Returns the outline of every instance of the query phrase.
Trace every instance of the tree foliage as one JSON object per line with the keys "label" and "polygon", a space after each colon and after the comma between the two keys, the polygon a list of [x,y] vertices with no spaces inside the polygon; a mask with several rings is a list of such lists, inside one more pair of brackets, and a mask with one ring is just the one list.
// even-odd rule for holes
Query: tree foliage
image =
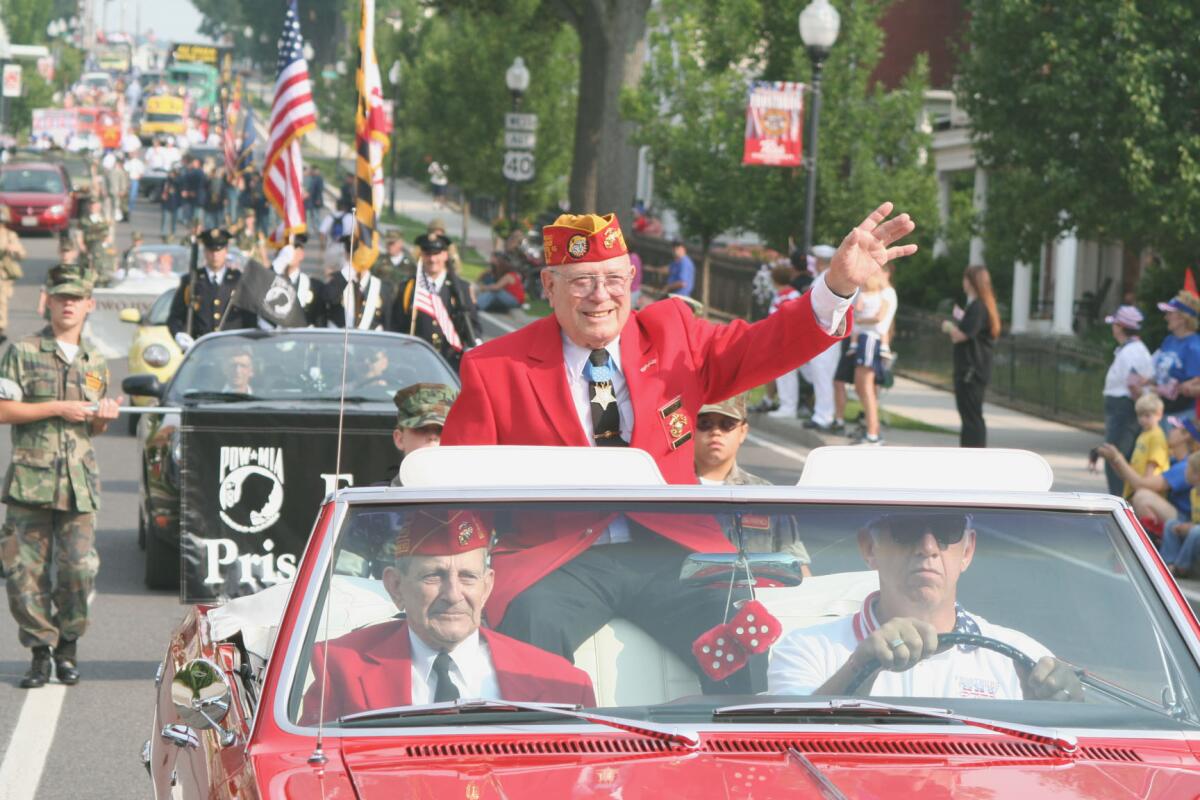
{"label": "tree foliage", "polygon": [[1084,238],[1122,242],[1136,250],[1149,245],[1179,271],[1195,257],[1195,244],[1200,234],[1200,140],[1200,61],[1196,44],[1200,8],[1193,2],[1134,3],[1129,0],[1061,0],[1052,3],[1023,0],[976,0],[972,2],[968,50],[961,64],[962,98],[973,122],[978,157],[999,179],[1003,190],[990,192],[986,226],[1004,225],[1013,256],[1036,262],[1039,246],[1063,231],[1074,229]]}

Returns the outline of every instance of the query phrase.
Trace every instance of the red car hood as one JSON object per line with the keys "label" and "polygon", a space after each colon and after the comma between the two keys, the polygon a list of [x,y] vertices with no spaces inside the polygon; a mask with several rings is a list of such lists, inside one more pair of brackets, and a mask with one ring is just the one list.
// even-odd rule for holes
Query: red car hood
{"label": "red car hood", "polygon": [[359,800],[391,800],[396,797],[463,800],[618,797],[624,800],[664,800],[675,797],[720,799],[775,798],[826,800],[834,798],[983,798],[1080,798],[1114,800],[1129,798],[1195,798],[1200,791],[1200,765],[1184,746],[1166,758],[1161,751],[1146,761],[1128,760],[1130,750],[1111,758],[1050,758],[1038,759],[955,757],[921,755],[894,756],[768,753],[735,755],[710,752],[622,756],[538,755],[536,746],[523,755],[415,759],[403,748],[349,748],[343,751],[344,764],[350,774]]}
{"label": "red car hood", "polygon": [[0,192],[0,202],[12,206],[27,206],[40,207],[65,203],[67,198],[65,194],[34,193]]}

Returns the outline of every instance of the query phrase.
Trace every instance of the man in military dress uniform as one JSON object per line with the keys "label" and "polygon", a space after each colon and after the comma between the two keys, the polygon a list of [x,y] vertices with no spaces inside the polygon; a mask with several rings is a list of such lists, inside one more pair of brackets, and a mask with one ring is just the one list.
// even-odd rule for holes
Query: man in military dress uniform
{"label": "man in military dress uniform", "polygon": [[[196,338],[217,330],[228,330],[255,327],[257,318],[255,313],[231,306],[231,300],[238,285],[241,274],[227,265],[229,233],[221,228],[211,228],[200,234],[200,242],[204,249],[205,267],[196,271],[196,282],[193,288],[191,274],[181,276],[179,288],[174,295],[167,322],[169,330],[183,349],[189,348]],[[189,306],[191,311],[189,324]]]}
{"label": "man in military dress uniform", "polygon": [[420,263],[415,276],[407,281],[395,301],[391,315],[391,330],[415,335],[430,342],[454,369],[458,369],[464,352],[479,342],[480,323],[468,283],[448,270],[450,239],[440,234],[423,234],[415,241],[421,252]]}
{"label": "man in military dress uniform", "polygon": [[0,344],[7,340],[8,316],[9,301],[12,295],[14,282],[24,276],[20,263],[26,253],[17,234],[6,226],[0,224]]}
{"label": "man in military dress uniform", "polygon": [[75,644],[88,626],[88,605],[100,561],[94,547],[95,514],[100,503],[100,482],[91,436],[101,433],[118,414],[119,400],[105,398],[110,375],[104,358],[80,337],[85,319],[94,306],[91,282],[65,270],[49,291],[50,325],[12,344],[0,361],[0,421],[12,427],[12,460],[4,484],[3,502],[7,505],[6,529],[9,533],[0,552],[7,580],[8,605],[18,625],[20,643],[33,651],[31,667],[20,682],[22,688],[39,688],[49,680],[51,659],[59,682],[69,685],[79,682]]}
{"label": "man in military dress uniform", "polygon": [[383,330],[387,328],[390,307],[387,300],[395,295],[395,289],[368,270],[358,272],[351,261],[351,236],[343,236],[341,242],[343,249],[343,260],[339,269],[327,278],[324,284],[323,299],[327,326],[333,328],[351,328],[363,330]]}
{"label": "man in military dress uniform", "polygon": [[102,215],[100,199],[93,196],[89,201],[88,215],[80,222],[87,264],[94,274],[93,279],[96,285],[103,286],[111,283],[115,269],[115,256],[111,251],[113,240],[110,222]]}
{"label": "man in military dress uniform", "polygon": [[[428,447],[438,447],[446,418],[458,393],[457,389],[449,385],[430,383],[417,383],[395,392],[394,402],[398,410],[397,423],[393,433],[393,442],[402,459],[411,452]],[[389,485],[402,486],[399,470]]]}
{"label": "man in military dress uniform", "polygon": [[[296,297],[304,312],[306,324],[310,326],[323,326],[324,315],[323,283],[303,272],[300,267],[304,260],[308,238],[306,234],[300,233],[292,236],[291,244],[280,249],[272,264],[274,271],[289,281],[296,292]],[[265,330],[275,330],[278,326],[259,316],[257,326]]]}

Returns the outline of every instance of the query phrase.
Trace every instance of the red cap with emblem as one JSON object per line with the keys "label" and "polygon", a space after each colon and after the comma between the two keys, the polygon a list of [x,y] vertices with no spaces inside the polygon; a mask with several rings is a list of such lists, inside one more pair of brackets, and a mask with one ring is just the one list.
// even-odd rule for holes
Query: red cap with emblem
{"label": "red cap with emblem", "polygon": [[490,529],[480,514],[471,510],[419,510],[411,512],[394,541],[392,554],[396,557],[406,557],[416,555],[438,556],[445,555],[455,555],[486,547],[490,541]]}
{"label": "red cap with emblem", "polygon": [[558,217],[554,223],[543,228],[544,253],[546,266],[556,266],[566,264],[600,262],[627,254],[628,250],[615,214],[600,216],[594,214],[576,215],[565,214]]}

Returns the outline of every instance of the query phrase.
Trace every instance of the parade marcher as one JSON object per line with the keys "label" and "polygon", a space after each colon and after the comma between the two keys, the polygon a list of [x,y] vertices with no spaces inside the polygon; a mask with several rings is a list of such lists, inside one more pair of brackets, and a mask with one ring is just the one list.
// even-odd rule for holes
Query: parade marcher
{"label": "parade marcher", "polygon": [[258,225],[257,215],[253,208],[247,208],[242,213],[242,217],[233,227],[231,232],[235,233],[234,244],[243,254],[264,264],[269,262],[266,253],[266,238]]}
{"label": "parade marcher", "polygon": [[0,361],[0,421],[11,426],[13,459],[5,482],[3,500],[7,507],[6,529],[10,532],[2,552],[9,604],[18,626],[21,645],[32,650],[32,665],[19,684],[23,688],[38,688],[49,682],[52,659],[58,681],[69,686],[79,682],[76,643],[87,629],[89,601],[100,562],[94,546],[95,513],[100,504],[100,482],[91,440],[117,418],[120,399],[105,398],[110,377],[104,357],[81,337],[83,325],[93,307],[92,282],[66,271],[50,289],[50,325],[12,344]]}
{"label": "parade marcher", "polygon": [[199,337],[214,331],[256,327],[257,316],[253,313],[238,307],[230,302],[242,273],[227,266],[229,233],[221,228],[213,228],[200,233],[200,240],[204,253],[204,266],[196,270],[194,286],[191,274],[181,275],[179,287],[172,300],[167,323],[170,333],[184,351]]}
{"label": "parade marcher", "polygon": [[56,282],[60,281],[63,274],[69,272],[73,273],[78,277],[85,277],[85,272],[88,280],[92,280],[91,274],[84,263],[79,262],[81,253],[77,237],[65,231],[59,238],[59,263],[48,271],[46,278],[40,290],[37,308],[37,315],[49,321],[48,304],[49,291]]}
{"label": "parade marcher", "polygon": [[[323,326],[323,285],[321,281],[308,275],[301,270],[301,265],[305,257],[305,250],[307,243],[307,236],[301,233],[292,235],[292,243],[280,249],[272,264],[274,271],[289,281],[295,290],[297,299],[303,309],[307,326]],[[257,326],[265,330],[271,330],[279,327],[259,316]]]}
{"label": "parade marcher", "polygon": [[102,213],[100,200],[94,197],[90,199],[88,215],[81,221],[80,227],[82,233],[86,264],[91,273],[91,278],[97,286],[107,285],[112,279],[115,268],[115,260],[110,252],[112,244],[112,226]]}
{"label": "parade marcher", "polygon": [[[442,384],[417,383],[395,392],[394,402],[397,407],[397,422],[393,434],[393,441],[401,459],[415,450],[438,446],[446,418],[459,392],[454,387]],[[398,469],[390,486],[402,486]]]}
{"label": "parade marcher", "polygon": [[0,225],[0,345],[7,340],[9,303],[13,293],[13,283],[24,276],[20,261],[25,258],[26,253],[18,235],[5,225]]}
{"label": "parade marcher", "polygon": [[342,236],[342,261],[340,267],[325,280],[322,298],[325,310],[325,324],[331,328],[350,328],[362,330],[382,330],[386,328],[390,309],[386,302],[386,298],[394,296],[395,291],[390,285],[386,285],[368,269],[358,273],[351,260],[351,236]]}
{"label": "parade marcher", "polygon": [[106,169],[104,176],[106,184],[105,215],[111,224],[126,218],[122,210],[127,209],[127,200],[129,188],[129,180],[122,161],[117,159],[111,168]]}
{"label": "parade marcher", "polygon": [[406,247],[402,232],[393,228],[385,233],[385,250],[380,254],[372,268],[372,274],[394,287],[400,287],[415,274],[416,265]]}
{"label": "parade marcher", "polygon": [[[720,402],[799,366],[846,334],[848,309],[858,289],[888,261],[916,253],[917,246],[893,244],[916,228],[906,213],[888,220],[893,204],[883,203],[845,237],[829,269],[808,294],[761,322],[720,325],[696,317],[684,303],[668,299],[633,313],[628,295],[633,270],[616,216],[564,215],[543,230],[546,265],[540,277],[553,314],[468,352],[461,363],[462,390],[447,420],[442,445],[633,446],[651,455],[667,483],[695,484],[693,418],[703,404]],[[546,531],[519,548],[494,555],[500,579],[489,604],[489,619],[505,633],[566,655],[621,608],[679,609],[679,614],[646,616],[633,620],[683,658],[691,658],[691,643],[723,613],[725,599],[691,591],[678,580],[680,559],[688,552],[729,552],[733,548],[722,531],[648,527],[619,516],[608,525],[579,530]],[[705,690],[750,690],[745,669],[718,684],[700,676]],[[616,575],[626,575],[612,591],[600,589]]]}
{"label": "parade marcher", "polygon": [[588,707],[595,706],[594,691],[588,674],[558,656],[503,635],[482,624],[483,609],[494,586],[495,573],[489,562],[490,526],[483,517],[469,510],[417,510],[404,522],[388,549],[381,582],[405,618],[368,626],[315,646],[310,664],[315,678],[302,700],[301,724],[314,724],[322,713],[328,721],[363,710],[476,698],[568,703]]}
{"label": "parade marcher", "polygon": [[1000,336],[1001,322],[995,300],[990,274],[984,266],[975,265],[967,268],[964,273],[963,286],[968,302],[961,319],[956,323],[950,320],[943,322],[942,329],[953,342],[954,380],[956,404],[961,418],[960,447],[986,447],[987,432],[983,412],[984,397],[991,373],[993,343]]}
{"label": "parade marcher", "polygon": [[[799,411],[800,395],[800,368],[781,374],[772,384],[768,384],[766,394],[774,394],[776,399],[775,408],[768,412],[767,416],[774,418],[795,419]],[[794,274],[789,262],[775,266],[771,271],[771,276],[774,295],[768,310],[768,315],[776,313],[782,304],[798,299],[802,294],[789,284]]]}
{"label": "parade marcher", "polygon": [[450,269],[449,239],[445,236],[425,234],[416,238],[415,244],[420,248],[420,261],[416,275],[405,283],[396,299],[391,315],[391,330],[415,335],[430,342],[454,369],[458,369],[463,353],[477,343],[481,329],[477,311],[468,284]]}
{"label": "parade marcher", "polygon": [[123,275],[127,273],[129,269],[136,266],[132,259],[134,251],[141,247],[144,242],[144,235],[139,231],[133,231],[131,235],[130,247],[123,252],[120,259],[120,269]]}
{"label": "parade marcher", "polygon": [[[696,423],[695,467],[698,480],[703,485],[772,485],[768,481],[743,469],[737,462],[737,455],[749,431],[745,392],[721,403],[707,404],[700,408]],[[746,552],[783,552],[797,557],[804,577],[810,576],[811,559],[801,538],[795,518],[788,515],[747,515],[741,519],[741,545]],[[722,525],[733,540],[731,520],[721,519]]]}
{"label": "parade marcher", "polygon": [[160,197],[161,204],[160,211],[160,235],[164,243],[170,243],[175,236],[179,217],[179,210],[181,206],[181,182],[179,169],[177,165],[171,167],[164,181]]}
{"label": "parade marcher", "polygon": [[125,171],[129,180],[127,199],[126,215],[128,219],[136,206],[136,202],[140,189],[140,181],[145,172],[146,166],[136,153],[130,153],[125,162]]}

